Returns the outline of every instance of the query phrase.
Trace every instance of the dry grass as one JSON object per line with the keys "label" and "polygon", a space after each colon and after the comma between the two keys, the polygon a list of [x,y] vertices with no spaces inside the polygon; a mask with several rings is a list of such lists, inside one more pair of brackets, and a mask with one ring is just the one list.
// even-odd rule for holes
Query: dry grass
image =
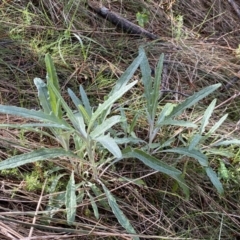
{"label": "dry grass", "polygon": [[[234,93],[239,94],[239,77],[240,58],[236,53],[240,39],[239,18],[227,1],[214,0],[168,1],[131,1],[102,1],[105,6],[136,23],[136,13],[145,9],[149,12],[149,21],[145,28],[160,37],[162,41],[152,41],[124,33],[88,9],[86,1],[35,1],[0,1],[0,103],[22,106],[29,108],[39,108],[33,83],[34,76],[44,78],[46,74],[43,58],[46,52],[52,54],[64,92],[68,86],[76,90],[79,84],[83,84],[91,96],[100,101],[114,84],[115,81],[137,55],[139,45],[145,45],[151,64],[155,66],[161,53],[165,53],[165,65],[164,80],[166,89],[191,94],[204,87],[218,82],[222,83],[221,91],[214,95],[219,98],[218,105],[230,99],[216,111],[216,118],[229,111],[231,117],[218,134],[226,134],[234,130],[236,122],[239,118],[239,98],[230,98]],[[173,191],[174,183],[163,175],[157,174],[134,162],[126,162],[116,165],[116,170],[105,173],[103,179],[109,182],[109,187],[116,196],[120,206],[138,232],[142,235],[141,239],[239,239],[240,219],[240,211],[239,200],[240,196],[239,181],[239,157],[235,156],[229,167],[235,174],[234,179],[224,183],[226,195],[220,198],[200,168],[195,163],[191,162],[186,178],[191,190],[191,199],[186,201]],[[25,172],[36,170],[32,165],[19,169],[19,175],[1,175],[0,239],[132,239],[129,235],[124,233],[112,213],[101,209],[99,222],[94,218],[89,199],[85,199],[78,207],[76,223],[71,228],[66,224],[64,213],[58,212],[52,220],[43,215],[49,196],[46,192],[41,197],[41,188],[35,192],[27,191],[23,176]],[[53,146],[57,144],[24,132],[24,141],[19,145],[20,131],[0,130],[1,140],[0,155],[3,160],[13,154],[22,153],[40,146]],[[145,179],[146,186],[110,180],[122,177]],[[40,204],[34,230],[30,238],[28,238],[38,203]],[[169,94],[166,99],[173,101],[180,101],[186,97],[176,94]],[[200,115],[211,99],[207,99],[195,108]],[[23,123],[21,119],[1,117],[0,123],[13,122]],[[86,49],[81,48],[73,33],[80,35]],[[177,30],[177,15],[183,16],[183,25]],[[127,103],[133,103],[132,109],[136,111],[139,107],[134,98]],[[168,156],[160,156],[167,161],[176,161]],[[212,165],[217,168],[216,159],[212,158]],[[66,171],[71,171],[67,164],[64,164]],[[139,134],[144,128],[144,123],[139,128]],[[176,31],[180,31],[181,37],[177,38]],[[239,137],[238,133],[234,132],[235,136]]]}

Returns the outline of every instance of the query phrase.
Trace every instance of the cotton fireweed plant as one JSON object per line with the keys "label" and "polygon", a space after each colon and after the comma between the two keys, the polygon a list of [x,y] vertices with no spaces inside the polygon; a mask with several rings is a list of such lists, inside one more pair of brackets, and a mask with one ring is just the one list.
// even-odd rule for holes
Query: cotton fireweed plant
{"label": "cotton fireweed plant", "polygon": [[[118,220],[128,233],[137,234],[130,222],[120,209],[115,198],[107,187],[107,183],[101,178],[110,165],[127,158],[137,159],[149,167],[170,177],[175,179],[187,198],[189,197],[189,190],[186,184],[183,173],[173,165],[169,165],[154,156],[155,152],[178,154],[196,159],[203,168],[220,194],[224,193],[223,188],[214,171],[209,165],[207,155],[201,151],[200,143],[204,142],[221,124],[227,116],[222,117],[209,132],[205,134],[205,128],[212,113],[215,105],[215,99],[207,109],[199,126],[191,122],[176,120],[184,111],[218,88],[221,84],[216,84],[205,88],[176,106],[168,102],[159,113],[158,105],[159,101],[162,69],[164,56],[160,57],[156,70],[156,76],[152,78],[149,64],[143,48],[140,48],[138,56],[119,79],[112,90],[102,103],[96,107],[92,107],[85,91],[81,85],[79,89],[80,98],[69,88],[68,93],[75,106],[75,110],[70,108],[61,95],[56,70],[50,56],[46,55],[45,59],[47,71],[46,84],[41,78],[35,78],[34,82],[38,91],[38,96],[42,109],[38,111],[17,107],[0,105],[0,112],[35,120],[35,122],[21,125],[1,124],[0,128],[12,128],[27,129],[55,139],[60,144],[61,148],[43,148],[20,155],[15,156],[0,162],[0,170],[18,167],[25,164],[40,161],[54,159],[69,159],[72,165],[72,171],[65,192],[50,197],[47,209],[51,218],[62,206],[66,206],[67,220],[69,224],[75,223],[76,207],[85,197],[89,198],[96,218],[99,219],[98,206],[112,211]],[[138,121],[138,117],[134,116],[129,127],[123,107],[113,111],[113,104],[135,85],[138,80],[130,82],[134,73],[140,65],[146,101],[145,107],[149,129],[149,137],[148,142],[138,139],[134,133],[134,127]],[[170,136],[166,142],[160,144],[157,135],[167,125],[173,125],[185,128],[198,129],[193,135],[188,146],[171,148],[170,144],[174,141],[174,136]],[[116,124],[124,127],[126,136],[120,139],[112,133]],[[51,194],[56,191],[57,182],[68,173],[62,173],[57,175],[50,188]],[[81,175],[82,182],[75,183],[75,175]],[[133,148],[134,144],[138,143],[139,148]],[[41,129],[49,129],[52,134]],[[136,234],[135,239],[139,239]],[[54,204],[57,199],[58,203]]]}

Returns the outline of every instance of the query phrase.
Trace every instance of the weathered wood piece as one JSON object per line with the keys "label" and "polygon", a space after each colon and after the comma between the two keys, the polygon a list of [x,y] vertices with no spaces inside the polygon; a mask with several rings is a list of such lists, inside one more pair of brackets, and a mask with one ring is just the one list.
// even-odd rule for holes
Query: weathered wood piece
{"label": "weathered wood piece", "polygon": [[153,40],[159,39],[160,38],[156,35],[135,24],[124,18],[120,16],[116,13],[108,9],[109,8],[98,6],[100,5],[94,2],[89,2],[88,4],[91,9],[118,27],[120,27],[123,31],[128,32],[132,34],[141,35]]}

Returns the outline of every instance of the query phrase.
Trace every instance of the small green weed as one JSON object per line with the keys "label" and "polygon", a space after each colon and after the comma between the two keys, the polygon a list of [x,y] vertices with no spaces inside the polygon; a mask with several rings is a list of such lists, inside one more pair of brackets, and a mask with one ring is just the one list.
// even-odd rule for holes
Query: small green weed
{"label": "small green weed", "polygon": [[144,27],[147,22],[148,24],[149,19],[149,15],[146,10],[142,12],[138,12],[136,15],[136,17],[138,24],[142,27]]}
{"label": "small green weed", "polygon": [[184,35],[183,26],[183,16],[179,15],[174,18],[173,32],[173,36],[176,40],[180,40]]}

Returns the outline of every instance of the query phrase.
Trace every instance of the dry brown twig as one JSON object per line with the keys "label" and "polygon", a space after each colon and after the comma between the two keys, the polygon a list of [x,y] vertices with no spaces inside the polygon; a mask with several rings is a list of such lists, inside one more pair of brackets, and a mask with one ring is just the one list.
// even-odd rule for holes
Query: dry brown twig
{"label": "dry brown twig", "polygon": [[[40,197],[38,203],[36,210],[35,215],[33,219],[32,224],[35,224],[36,223],[36,219],[40,205],[42,201],[43,195],[47,181],[47,179],[45,179],[45,182],[44,182]],[[31,238],[33,233],[34,228],[33,225],[30,229],[29,236],[28,235],[29,240]]]}

